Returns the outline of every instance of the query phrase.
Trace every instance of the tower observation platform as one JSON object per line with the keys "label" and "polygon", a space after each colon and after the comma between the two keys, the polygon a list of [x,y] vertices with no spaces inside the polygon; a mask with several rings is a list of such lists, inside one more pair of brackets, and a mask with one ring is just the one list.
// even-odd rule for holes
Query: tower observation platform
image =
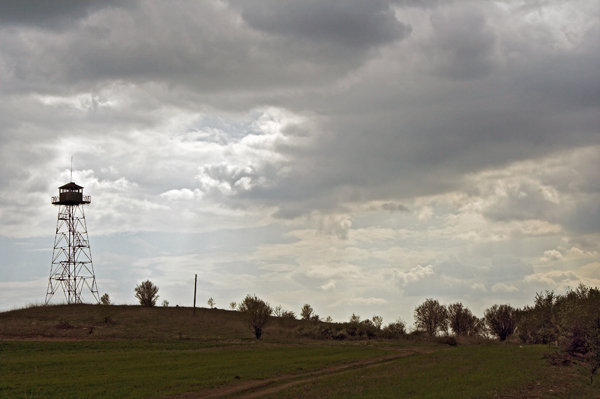
{"label": "tower observation platform", "polygon": [[83,187],[80,186],[73,182],[71,182],[59,187],[59,195],[52,197],[51,201],[53,205],[70,205],[91,204],[91,196],[83,196]]}

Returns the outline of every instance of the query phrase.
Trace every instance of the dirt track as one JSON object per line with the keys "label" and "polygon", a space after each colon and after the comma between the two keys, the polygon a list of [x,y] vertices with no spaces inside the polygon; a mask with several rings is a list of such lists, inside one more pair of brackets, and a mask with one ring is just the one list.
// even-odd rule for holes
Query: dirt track
{"label": "dirt track", "polygon": [[285,375],[261,380],[255,380],[242,382],[221,388],[197,392],[191,392],[175,396],[168,397],[171,399],[181,399],[186,398],[201,399],[210,399],[227,398],[231,397],[249,399],[257,398],[278,392],[296,385],[309,383],[316,380],[331,376],[340,374],[351,371],[375,367],[391,363],[395,359],[418,353],[429,353],[434,351],[430,349],[414,348],[399,350],[397,353],[358,361],[350,363],[328,367],[318,371],[302,374]]}

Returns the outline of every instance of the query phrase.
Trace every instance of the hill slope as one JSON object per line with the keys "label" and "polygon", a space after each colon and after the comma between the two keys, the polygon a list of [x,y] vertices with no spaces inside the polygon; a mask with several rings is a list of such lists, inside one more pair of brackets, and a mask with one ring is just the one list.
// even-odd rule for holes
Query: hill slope
{"label": "hill slope", "polygon": [[[253,335],[247,324],[243,314],[239,312],[217,309],[196,308],[195,315],[193,309],[188,307],[157,307],[151,308],[136,306],[112,306],[110,310],[110,322],[105,322],[106,309],[99,305],[80,304],[31,307],[0,313],[0,334],[7,339],[192,339],[197,340],[252,339]],[[292,338],[296,328],[302,325],[302,321],[272,317],[263,338],[267,340]]]}

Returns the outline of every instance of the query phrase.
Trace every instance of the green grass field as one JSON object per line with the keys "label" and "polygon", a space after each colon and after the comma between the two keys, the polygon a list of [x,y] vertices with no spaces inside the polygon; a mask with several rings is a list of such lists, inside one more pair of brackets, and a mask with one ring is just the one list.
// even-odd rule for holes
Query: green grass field
{"label": "green grass field", "polygon": [[44,398],[107,397],[125,397],[136,398],[157,397],[191,391],[204,390],[247,380],[255,380],[275,376],[310,372],[327,366],[385,354],[385,350],[363,346],[282,346],[264,345],[240,347],[220,346],[209,348],[204,344],[188,342],[116,341],[72,342],[30,342],[6,341],[2,343],[1,354],[2,380],[0,384],[3,397],[20,397],[27,392]]}
{"label": "green grass field", "polygon": [[328,398],[600,398],[600,383],[589,384],[589,372],[577,364],[567,367],[551,366],[542,354],[553,350],[545,346],[524,346],[481,340],[459,340],[459,346],[452,347],[427,339],[371,340],[309,340],[297,334],[301,321],[273,320],[262,340],[255,340],[238,312],[202,309],[192,318],[190,308],[161,308],[149,309],[131,306],[119,307],[113,324],[103,323],[93,305],[31,308],[0,313],[0,398],[94,398],[113,397],[150,398],[171,397],[189,392],[215,397]]}
{"label": "green grass field", "polygon": [[[268,397],[275,398],[301,398],[308,397],[331,398],[442,398],[448,399],[514,397],[527,397],[527,385],[533,385],[530,394],[535,393],[532,397],[563,397],[559,395],[575,388],[558,380],[554,370],[548,367],[542,355],[548,348],[537,346],[521,347],[514,345],[478,345],[476,346],[461,346],[422,355],[416,355],[396,360],[391,364],[325,378],[310,384],[295,387]],[[541,381],[544,385],[537,385]]]}

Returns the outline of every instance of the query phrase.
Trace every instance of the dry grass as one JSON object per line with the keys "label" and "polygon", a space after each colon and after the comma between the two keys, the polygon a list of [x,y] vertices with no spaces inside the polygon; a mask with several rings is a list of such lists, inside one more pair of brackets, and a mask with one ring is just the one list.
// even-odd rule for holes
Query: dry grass
{"label": "dry grass", "polygon": [[[218,309],[197,308],[195,317],[192,308],[178,307],[162,307],[146,308],[138,306],[114,306],[114,312],[110,323],[105,323],[99,305],[63,305],[28,307],[0,313],[0,334],[6,339],[195,339],[209,340],[214,339],[241,339],[252,338],[252,333],[248,328],[242,314],[238,312]],[[273,319],[265,334],[265,338],[275,336],[288,335],[299,321]]]}
{"label": "dry grass", "polygon": [[[216,340],[253,340],[254,336],[241,312],[219,309],[196,308],[195,315],[191,307],[148,307],[121,305],[113,305],[110,323],[105,323],[101,305],[72,305],[31,306],[0,313],[0,339],[112,339],[147,339],[170,340],[174,339],[207,341]],[[307,323],[299,320],[271,317],[262,339],[263,341],[294,340],[299,339],[297,328]]]}

